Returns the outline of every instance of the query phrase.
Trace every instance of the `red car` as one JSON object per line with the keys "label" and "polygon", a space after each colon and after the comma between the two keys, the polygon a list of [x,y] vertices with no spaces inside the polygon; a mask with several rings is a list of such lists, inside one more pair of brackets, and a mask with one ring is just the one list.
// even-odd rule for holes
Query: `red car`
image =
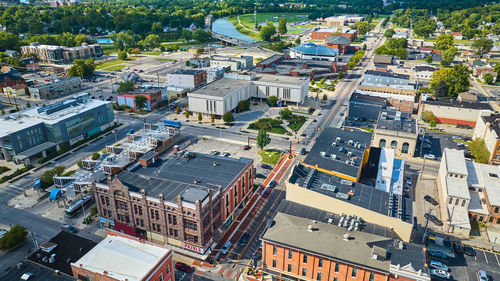
{"label": "red car", "polygon": [[271,192],[271,188],[270,190],[269,188],[265,190],[262,194],[263,197],[266,198],[268,197]]}
{"label": "red car", "polygon": [[133,71],[139,71],[137,69],[133,69]]}
{"label": "red car", "polygon": [[192,267],[191,267],[186,264],[181,262],[177,262],[175,265],[175,268],[178,270],[186,272],[190,272],[192,271]]}
{"label": "red car", "polygon": [[246,144],[243,148],[243,150],[250,150],[251,148],[251,146],[247,145]]}

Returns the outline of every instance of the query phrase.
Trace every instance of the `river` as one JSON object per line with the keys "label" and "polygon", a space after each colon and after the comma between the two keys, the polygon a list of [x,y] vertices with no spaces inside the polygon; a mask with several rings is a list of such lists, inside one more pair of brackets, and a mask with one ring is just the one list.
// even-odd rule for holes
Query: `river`
{"label": "river", "polygon": [[258,42],[257,40],[251,37],[241,33],[238,31],[236,29],[231,22],[224,18],[225,19],[218,19],[213,22],[212,27],[212,31],[219,34],[239,40],[245,42],[250,43],[254,43]]}

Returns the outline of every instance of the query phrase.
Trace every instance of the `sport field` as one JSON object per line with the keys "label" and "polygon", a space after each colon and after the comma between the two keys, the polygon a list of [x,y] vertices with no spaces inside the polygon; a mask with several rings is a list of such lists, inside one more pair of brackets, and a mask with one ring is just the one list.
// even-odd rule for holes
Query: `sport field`
{"label": "sport field", "polygon": [[274,150],[262,150],[258,152],[259,156],[261,156],[262,160],[262,162],[268,164],[275,165],[281,157],[282,153],[279,152]]}
{"label": "sport field", "polygon": [[[291,28],[290,24],[297,22],[304,21],[308,20],[308,14],[284,13],[258,13],[256,17],[257,24],[261,24],[269,21],[277,23],[284,17],[287,21],[288,29],[292,29],[296,32],[289,32],[292,33],[298,33],[302,32],[297,30],[301,28]],[[239,32],[247,35],[254,38],[259,39],[259,33],[253,30],[254,28],[254,14],[243,14],[245,15],[233,16],[229,17],[228,19],[235,27]]]}

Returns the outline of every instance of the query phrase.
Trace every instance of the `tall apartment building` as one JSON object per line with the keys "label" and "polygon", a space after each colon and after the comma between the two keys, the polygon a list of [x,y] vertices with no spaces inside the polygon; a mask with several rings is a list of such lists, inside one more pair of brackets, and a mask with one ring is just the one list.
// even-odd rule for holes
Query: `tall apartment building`
{"label": "tall apartment building", "polygon": [[207,83],[207,74],[205,70],[187,69],[178,69],[172,73],[167,74],[167,80],[169,85],[172,85],[177,87],[190,88],[192,89],[197,88]]}
{"label": "tall apartment building", "polygon": [[246,204],[252,193],[253,181],[253,160],[244,158],[236,159],[181,151],[171,158],[159,159],[156,154],[145,154],[132,169],[121,170],[113,177],[102,183],[95,183],[94,190],[102,226],[166,246],[177,252],[203,259],[209,254],[214,232],[222,225],[229,226],[235,218],[235,211]]}
{"label": "tall apartment building", "polygon": [[25,46],[21,46],[21,54],[36,54],[38,58],[42,61],[52,63],[71,63],[75,59],[79,59],[96,58],[101,57],[103,53],[100,44],[90,44],[84,43],[80,46],[74,47],[70,47],[50,45],[44,45],[34,42],[29,45]]}
{"label": "tall apartment building", "polygon": [[480,138],[484,140],[487,148],[490,153],[490,164],[500,165],[500,114],[494,114],[487,116],[479,116],[475,129],[474,128],[473,138]]}
{"label": "tall apartment building", "polygon": [[[375,281],[416,280],[421,281],[430,280],[430,270],[425,265],[425,251],[421,245],[406,243],[393,237],[389,228],[379,228],[364,222],[360,218],[341,214],[335,214],[322,210],[285,200],[281,203],[270,227],[266,229],[261,239],[263,243],[262,251],[263,267],[263,273],[272,276],[274,280],[337,281],[365,280]],[[354,225],[364,225],[360,228],[357,226],[355,230],[349,230],[352,221]]]}

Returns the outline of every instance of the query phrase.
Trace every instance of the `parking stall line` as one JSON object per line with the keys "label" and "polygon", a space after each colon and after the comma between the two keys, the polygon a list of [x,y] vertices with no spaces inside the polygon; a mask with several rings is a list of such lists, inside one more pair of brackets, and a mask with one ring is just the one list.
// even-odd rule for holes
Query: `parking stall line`
{"label": "parking stall line", "polygon": [[485,252],[483,251],[482,251],[485,258],[487,264],[489,264],[489,262]]}
{"label": "parking stall line", "polygon": [[499,266],[500,268],[500,263],[498,259],[498,255],[495,254],[494,256],[495,256],[497,263]]}

